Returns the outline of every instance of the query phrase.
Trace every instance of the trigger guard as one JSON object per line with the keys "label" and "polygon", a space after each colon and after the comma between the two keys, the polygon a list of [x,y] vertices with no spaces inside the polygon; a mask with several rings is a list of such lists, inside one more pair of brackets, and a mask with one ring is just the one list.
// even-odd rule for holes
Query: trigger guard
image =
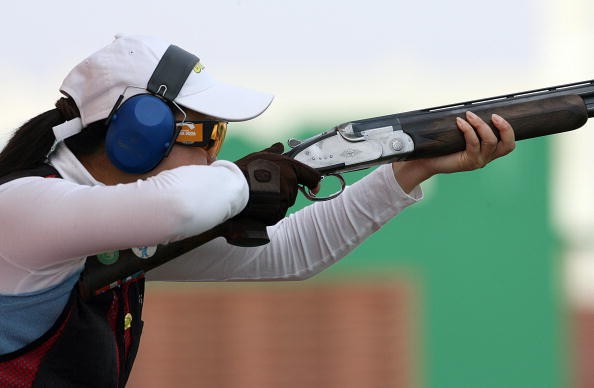
{"label": "trigger guard", "polygon": [[340,181],[341,187],[339,191],[333,194],[326,197],[317,197],[315,193],[314,195],[309,188],[300,185],[298,187],[305,197],[311,201],[325,201],[333,199],[339,196],[344,190],[346,186],[346,183],[342,175],[338,174],[328,174],[328,175],[321,177],[324,178],[327,176],[331,176],[335,177]]}

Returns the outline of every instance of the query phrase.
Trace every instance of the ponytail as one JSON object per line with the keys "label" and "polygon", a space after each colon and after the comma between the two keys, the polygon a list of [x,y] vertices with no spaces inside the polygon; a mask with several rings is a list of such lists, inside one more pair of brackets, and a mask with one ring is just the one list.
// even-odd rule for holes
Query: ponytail
{"label": "ponytail", "polygon": [[[45,112],[29,120],[16,131],[0,154],[0,177],[12,172],[34,168],[44,163],[55,141],[55,137],[52,128],[60,124],[79,116],[79,112],[73,100],[69,98],[62,98],[56,102],[56,108]],[[103,143],[106,132],[106,127],[103,120],[88,125],[81,133],[65,140],[66,144],[75,155],[89,154],[97,151]]]}
{"label": "ponytail", "polygon": [[11,138],[6,146],[0,154],[0,177],[12,172],[33,168],[42,164],[45,160],[55,140],[52,128],[57,125],[65,121],[58,109],[52,109],[41,114],[31,119],[19,128]]}

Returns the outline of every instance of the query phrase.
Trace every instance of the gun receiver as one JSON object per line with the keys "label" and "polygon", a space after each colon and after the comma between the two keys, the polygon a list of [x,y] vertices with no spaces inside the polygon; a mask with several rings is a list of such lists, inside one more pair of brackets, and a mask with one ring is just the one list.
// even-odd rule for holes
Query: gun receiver
{"label": "gun receiver", "polygon": [[470,110],[487,122],[498,137],[498,132],[491,123],[491,114],[495,113],[503,117],[513,126],[516,140],[520,140],[549,135],[577,129],[585,124],[589,117],[594,116],[594,80],[581,82],[476,100],[349,122],[340,125],[328,131],[300,142],[292,140],[288,144],[293,148],[285,154],[317,169],[324,175],[334,175],[399,160],[406,160],[443,155],[465,150],[465,141],[462,133],[458,130],[455,118]]}

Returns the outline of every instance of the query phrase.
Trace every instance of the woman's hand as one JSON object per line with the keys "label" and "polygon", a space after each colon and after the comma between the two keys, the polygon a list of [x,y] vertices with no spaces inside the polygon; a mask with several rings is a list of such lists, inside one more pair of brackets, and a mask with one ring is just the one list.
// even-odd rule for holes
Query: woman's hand
{"label": "woman's hand", "polygon": [[409,192],[420,183],[436,174],[443,173],[450,173],[480,169],[492,161],[513,151],[515,147],[515,136],[511,125],[499,115],[492,115],[492,121],[501,136],[499,141],[487,124],[479,117],[471,112],[466,112],[466,120],[457,117],[457,123],[459,130],[463,132],[466,143],[466,149],[460,152],[439,157],[392,163],[393,169],[396,179],[405,192]]}

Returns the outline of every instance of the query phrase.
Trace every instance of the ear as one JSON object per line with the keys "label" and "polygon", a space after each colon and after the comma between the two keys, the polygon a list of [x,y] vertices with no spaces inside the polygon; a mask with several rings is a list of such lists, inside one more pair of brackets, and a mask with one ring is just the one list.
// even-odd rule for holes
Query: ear
{"label": "ear", "polygon": [[174,115],[168,104],[162,98],[148,94],[140,94],[132,97],[121,104],[111,117],[105,140],[107,154],[114,164],[124,172],[139,174],[149,172],[167,155],[173,143],[175,134],[175,120]]}

